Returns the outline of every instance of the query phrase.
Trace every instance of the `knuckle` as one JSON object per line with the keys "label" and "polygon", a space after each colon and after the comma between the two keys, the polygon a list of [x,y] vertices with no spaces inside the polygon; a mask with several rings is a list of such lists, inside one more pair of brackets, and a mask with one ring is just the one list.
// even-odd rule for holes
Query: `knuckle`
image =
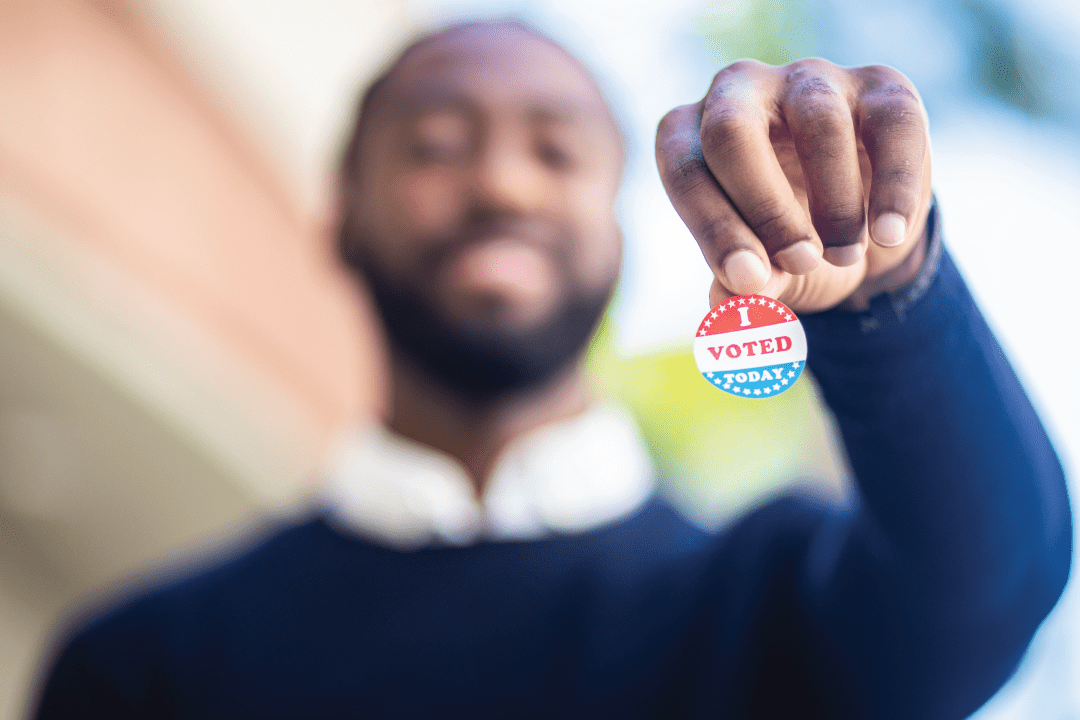
{"label": "knuckle", "polygon": [[875,64],[857,68],[856,72],[863,77],[865,81],[872,85],[877,86],[892,84],[905,86],[911,89],[912,87],[910,82],[904,74],[894,68],[886,65]]}
{"label": "knuckle", "polygon": [[674,134],[678,126],[677,109],[673,109],[665,114],[660,120],[657,126],[656,135],[656,145],[659,149],[663,143]]}
{"label": "knuckle", "polygon": [[814,57],[797,60],[784,66],[785,76],[786,81],[790,84],[797,82],[808,77],[826,77],[833,74],[838,67],[825,59]]}
{"label": "knuckle", "polygon": [[759,205],[747,219],[752,230],[763,239],[783,236],[787,234],[788,214],[777,203],[767,202]]}
{"label": "knuckle", "polygon": [[914,167],[908,164],[902,164],[884,170],[875,176],[876,183],[891,186],[911,187],[921,183],[921,175]]}
{"label": "knuckle", "polygon": [[818,74],[804,75],[789,82],[787,96],[790,101],[802,101],[819,102],[823,100],[839,100],[839,94],[828,79]]}
{"label": "knuckle", "polygon": [[853,122],[851,109],[845,97],[823,66],[832,64],[815,58],[793,63],[794,68],[788,72],[783,104],[783,113],[794,131],[812,142],[828,141],[842,134],[846,135]]}
{"label": "knuckle", "polygon": [[911,108],[917,108],[919,104],[918,97],[912,89],[900,83],[888,83],[875,88],[870,94],[870,98],[883,105],[893,105]]}
{"label": "knuckle", "polygon": [[815,101],[798,105],[789,121],[793,124],[795,130],[813,144],[823,143],[839,137],[847,137],[852,123],[850,113],[846,107],[840,107],[836,102],[824,101]]}
{"label": "knuckle", "polygon": [[704,245],[711,249],[715,249],[720,244],[720,240],[727,235],[728,222],[721,218],[713,217],[706,217],[697,223],[695,230],[695,237]]}
{"label": "knuckle", "polygon": [[908,78],[898,71],[887,66],[879,65],[874,65],[860,68],[856,71],[862,79],[862,92],[864,99],[884,103],[895,101],[905,103],[915,107],[920,105],[919,95],[914,85]]}
{"label": "knuckle", "polygon": [[655,149],[657,163],[661,170],[666,169],[682,155],[686,153],[688,149],[688,145],[686,139],[682,136],[669,133],[658,133],[656,140]]}
{"label": "knuckle", "polygon": [[687,148],[682,144],[678,149],[671,149],[658,152],[658,164],[663,184],[673,199],[681,199],[689,195],[704,182],[708,181],[711,176],[699,148]]}
{"label": "knuckle", "polygon": [[711,103],[722,102],[730,98],[742,88],[749,79],[759,78],[773,69],[769,66],[757,60],[745,59],[734,62],[722,69],[715,75],[705,98],[706,102]]}
{"label": "knuckle", "polygon": [[677,135],[684,131],[688,123],[688,118],[692,110],[692,106],[684,105],[675,108],[667,112],[661,119],[657,127],[657,139],[658,143],[662,139]]}
{"label": "knuckle", "polygon": [[735,154],[748,143],[752,132],[752,124],[745,114],[731,106],[718,107],[714,105],[707,117],[703,120],[700,143],[705,153],[711,158],[722,160]]}
{"label": "knuckle", "polygon": [[721,257],[731,246],[738,233],[736,218],[725,214],[704,216],[692,227],[692,232],[707,260],[711,263]]}
{"label": "knuckle", "polygon": [[702,185],[710,182],[711,176],[700,152],[689,151],[684,153],[671,155],[661,167],[662,182],[666,190],[673,201],[680,204],[692,197]]}
{"label": "knuckle", "polygon": [[658,128],[655,148],[657,164],[665,184],[673,194],[682,195],[698,185],[708,171],[702,152],[696,124],[683,107],[675,109],[664,116]]}
{"label": "knuckle", "polygon": [[853,200],[832,202],[816,208],[815,213],[816,219],[829,224],[838,225],[844,225],[856,223],[861,223],[864,219],[864,209],[862,197]]}
{"label": "knuckle", "polygon": [[925,126],[924,117],[915,98],[906,94],[898,93],[879,96],[872,102],[868,104],[865,119],[866,124],[873,128],[886,127],[916,131],[923,131]]}
{"label": "knuckle", "polygon": [[754,233],[770,250],[788,246],[802,240],[813,240],[814,230],[808,218],[804,217],[801,208],[797,211],[779,199],[759,199],[756,205],[742,212],[746,223]]}
{"label": "knuckle", "polygon": [[708,169],[699,153],[688,153],[675,159],[666,166],[664,177],[664,182],[670,192],[674,197],[683,198],[691,194],[705,182],[709,179]]}
{"label": "knuckle", "polygon": [[861,234],[865,224],[864,209],[861,200],[858,204],[835,204],[813,212],[814,226],[820,229],[819,235],[828,243],[838,242],[847,244],[858,238]]}
{"label": "knuckle", "polygon": [[722,69],[716,76],[717,80],[735,75],[754,74],[767,70],[770,66],[760,61],[753,59],[741,59],[730,64]]}

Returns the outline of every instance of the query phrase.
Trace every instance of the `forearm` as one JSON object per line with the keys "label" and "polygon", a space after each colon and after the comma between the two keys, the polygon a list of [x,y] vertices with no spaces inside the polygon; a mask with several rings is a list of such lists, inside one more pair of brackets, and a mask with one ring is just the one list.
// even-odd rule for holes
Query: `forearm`
{"label": "forearm", "polygon": [[[840,537],[821,541],[809,583],[829,627],[844,627],[844,615],[865,611],[865,603],[878,603],[880,612],[840,642],[862,657],[860,670],[875,684],[886,680],[873,675],[899,672],[896,682],[911,681],[907,692],[928,694],[981,675],[964,672],[970,662],[980,667],[983,678],[1007,673],[1062,589],[1068,571],[1071,531],[1062,470],[1039,420],[947,255],[923,298],[903,309],[901,318],[889,315],[887,302],[878,302],[875,314],[828,313],[805,318],[810,348],[809,364],[837,418],[859,488],[858,509],[846,526],[833,529]],[[973,678],[969,699],[981,692]]]}

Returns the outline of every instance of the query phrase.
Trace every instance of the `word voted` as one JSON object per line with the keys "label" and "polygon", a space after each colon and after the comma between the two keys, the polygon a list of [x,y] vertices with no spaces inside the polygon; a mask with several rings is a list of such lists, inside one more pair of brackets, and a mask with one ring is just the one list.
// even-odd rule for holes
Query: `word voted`
{"label": "word voted", "polygon": [[707,348],[717,361],[724,354],[733,359],[738,358],[745,352],[747,356],[764,355],[776,352],[786,352],[792,348],[792,339],[787,336],[780,336],[773,338],[767,338],[759,340],[754,340],[738,344],[720,345]]}

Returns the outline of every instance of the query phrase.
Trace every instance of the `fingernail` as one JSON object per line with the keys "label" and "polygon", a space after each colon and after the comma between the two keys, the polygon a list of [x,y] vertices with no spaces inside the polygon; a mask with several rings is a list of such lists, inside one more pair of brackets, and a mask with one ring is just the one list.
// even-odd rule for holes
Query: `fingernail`
{"label": "fingernail", "polygon": [[853,265],[863,256],[865,249],[862,243],[851,245],[826,247],[823,252],[823,256],[826,261],[835,266],[842,267]]}
{"label": "fingernail", "polygon": [[769,279],[770,272],[755,253],[746,249],[741,249],[733,252],[728,256],[723,265],[723,271],[727,281],[727,286],[730,291],[740,294],[751,294],[761,289]]}
{"label": "fingernail", "polygon": [[873,224],[871,231],[872,238],[879,245],[885,247],[894,247],[903,243],[906,238],[907,226],[906,220],[899,213],[887,212],[879,216]]}
{"label": "fingernail", "polygon": [[789,273],[800,275],[808,273],[816,267],[821,257],[821,250],[815,245],[808,241],[800,241],[776,253],[775,258],[777,264]]}

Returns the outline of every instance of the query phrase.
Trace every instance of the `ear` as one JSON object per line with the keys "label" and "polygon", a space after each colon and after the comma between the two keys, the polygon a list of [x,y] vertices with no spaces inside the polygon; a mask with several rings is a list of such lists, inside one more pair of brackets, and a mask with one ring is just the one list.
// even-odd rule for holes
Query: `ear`
{"label": "ear", "polygon": [[352,270],[355,251],[355,240],[358,230],[355,221],[355,209],[349,201],[351,182],[345,178],[338,178],[337,181],[329,183],[324,208],[323,219],[319,234],[329,258],[333,262],[343,264]]}

